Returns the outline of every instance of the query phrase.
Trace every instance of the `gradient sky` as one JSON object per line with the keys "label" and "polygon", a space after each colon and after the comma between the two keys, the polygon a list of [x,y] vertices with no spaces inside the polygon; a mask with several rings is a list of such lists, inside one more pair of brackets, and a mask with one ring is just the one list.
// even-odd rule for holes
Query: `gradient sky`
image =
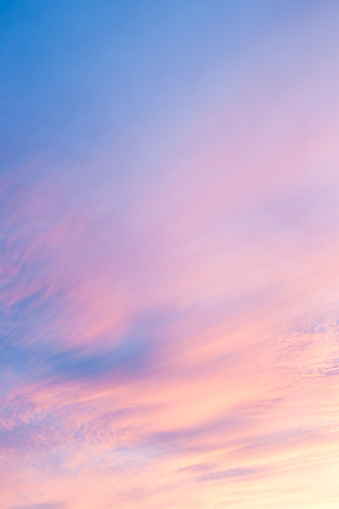
{"label": "gradient sky", "polygon": [[0,0],[0,508],[8,509],[339,509],[339,134],[339,3],[335,0]]}

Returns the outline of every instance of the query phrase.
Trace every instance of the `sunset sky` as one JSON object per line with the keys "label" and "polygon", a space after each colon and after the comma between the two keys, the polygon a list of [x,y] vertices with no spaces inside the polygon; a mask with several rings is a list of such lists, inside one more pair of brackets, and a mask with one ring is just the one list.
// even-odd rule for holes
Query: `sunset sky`
{"label": "sunset sky", "polygon": [[339,509],[339,1],[323,0],[0,0],[0,509]]}

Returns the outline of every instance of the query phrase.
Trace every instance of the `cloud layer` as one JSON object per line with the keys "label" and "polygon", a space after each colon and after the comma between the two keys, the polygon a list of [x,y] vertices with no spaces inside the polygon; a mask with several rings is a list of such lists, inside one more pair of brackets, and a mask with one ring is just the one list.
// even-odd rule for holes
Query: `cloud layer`
{"label": "cloud layer", "polygon": [[6,509],[194,509],[250,509],[261,508],[336,509],[338,505],[337,467],[339,459],[338,229],[339,225],[338,73],[335,67],[338,7],[335,2],[310,3],[230,1],[146,2],[58,2],[53,6],[28,1],[1,3],[1,45],[5,47],[2,75],[0,131],[3,135],[0,181],[0,451],[1,508]]}

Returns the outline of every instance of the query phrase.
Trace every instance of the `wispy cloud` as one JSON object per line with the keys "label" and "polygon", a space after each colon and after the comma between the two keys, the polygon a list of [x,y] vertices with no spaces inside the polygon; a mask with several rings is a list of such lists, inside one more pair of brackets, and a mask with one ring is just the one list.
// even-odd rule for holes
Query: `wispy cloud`
{"label": "wispy cloud", "polygon": [[335,67],[338,7],[334,2],[219,2],[174,0],[166,4],[103,2],[99,9],[89,0],[51,4],[4,1],[0,7],[0,46],[6,48],[1,74],[0,159],[0,449],[1,509],[159,509],[263,508],[338,509],[337,475],[339,448],[338,395],[339,355],[338,332],[338,227],[339,223],[338,72]]}

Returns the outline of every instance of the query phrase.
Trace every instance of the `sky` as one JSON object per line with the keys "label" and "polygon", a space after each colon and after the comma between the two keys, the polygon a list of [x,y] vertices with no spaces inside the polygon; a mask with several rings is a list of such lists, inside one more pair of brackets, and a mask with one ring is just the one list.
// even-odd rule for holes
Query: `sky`
{"label": "sky", "polygon": [[0,507],[8,509],[339,509],[339,132],[338,1],[306,0],[0,0]]}

